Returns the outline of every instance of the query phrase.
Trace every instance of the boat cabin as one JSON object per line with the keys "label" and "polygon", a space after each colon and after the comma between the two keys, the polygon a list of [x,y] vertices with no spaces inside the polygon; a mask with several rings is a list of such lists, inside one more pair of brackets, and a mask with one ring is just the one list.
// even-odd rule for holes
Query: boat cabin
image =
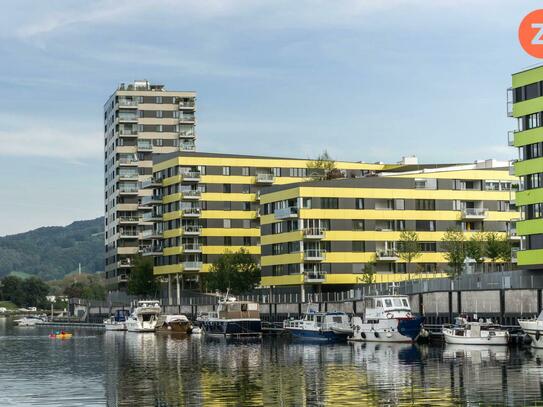
{"label": "boat cabin", "polygon": [[364,300],[364,313],[365,319],[370,320],[397,318],[408,317],[411,315],[411,310],[409,300],[407,296],[395,295],[388,296],[378,296],[366,297]]}
{"label": "boat cabin", "polygon": [[209,316],[222,319],[238,319],[253,318],[260,319],[259,303],[240,301],[232,301],[230,302],[225,302],[220,304],[217,311],[214,313],[209,313]]}

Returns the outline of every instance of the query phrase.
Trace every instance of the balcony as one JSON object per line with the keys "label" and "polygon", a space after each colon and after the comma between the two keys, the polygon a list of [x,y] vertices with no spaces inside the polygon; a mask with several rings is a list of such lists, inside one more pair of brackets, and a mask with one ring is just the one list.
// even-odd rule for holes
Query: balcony
{"label": "balcony", "polygon": [[509,163],[509,175],[515,176],[515,163],[519,161],[517,160],[511,160]]}
{"label": "balcony", "polygon": [[136,224],[139,222],[139,218],[137,217],[136,217],[121,216],[117,218],[119,224]]}
{"label": "balcony", "polygon": [[507,116],[509,117],[513,117],[513,90],[512,88],[508,88],[507,91]]}
{"label": "balcony", "polygon": [[194,151],[196,150],[196,146],[193,144],[186,144],[182,143],[181,145],[180,143],[179,150],[182,151]]}
{"label": "balcony", "polygon": [[200,271],[200,270],[202,266],[202,262],[198,261],[187,261],[182,263],[183,267],[183,271]]}
{"label": "balcony", "polygon": [[257,173],[256,176],[256,183],[261,184],[272,184],[274,181],[274,175],[270,173]]}
{"label": "balcony", "polygon": [[514,146],[514,140],[515,132],[513,131],[508,131],[508,145],[510,146]]}
{"label": "balcony", "polygon": [[139,236],[139,234],[137,230],[122,230],[122,228],[119,232],[119,237],[122,239],[137,239]]}
{"label": "balcony", "polygon": [[325,282],[326,276],[326,272],[325,272],[321,270],[317,270],[313,271],[304,271],[304,282],[307,283],[321,283]]}
{"label": "balcony", "polygon": [[179,138],[184,139],[195,139],[196,137],[195,132],[193,131],[179,131],[178,134]]}
{"label": "balcony", "polygon": [[123,181],[124,180],[133,181],[138,179],[138,173],[136,172],[121,172],[118,174],[119,180]]}
{"label": "balcony", "polygon": [[193,99],[185,99],[180,101],[179,102],[179,109],[193,109],[195,106],[195,100]]}
{"label": "balcony", "polygon": [[141,202],[142,206],[148,206],[153,204],[157,204],[161,203],[162,197],[162,195],[157,195],[156,194],[149,196],[145,196],[141,198]]}
{"label": "balcony", "polygon": [[161,182],[153,178],[150,179],[142,181],[140,185],[141,189],[155,188],[161,186]]}
{"label": "balcony", "polygon": [[516,227],[511,227],[509,230],[508,236],[510,240],[522,240],[522,236],[520,236],[517,234],[517,230]]}
{"label": "balcony", "polygon": [[120,195],[137,195],[138,193],[138,189],[136,188],[119,188],[118,190]]}
{"label": "balcony", "polygon": [[151,239],[161,239],[162,237],[162,231],[157,231],[153,229],[145,229],[141,234],[142,239],[148,240]]}
{"label": "balcony", "polygon": [[303,235],[305,239],[323,239],[325,234],[325,229],[323,228],[307,228],[303,229]]}
{"label": "balcony", "polygon": [[201,227],[198,225],[186,225],[184,226],[183,227],[183,235],[193,235],[195,236],[200,235],[201,231]]}
{"label": "balcony", "polygon": [[190,171],[186,172],[180,172],[181,177],[182,175],[182,180],[186,182],[199,182],[200,180],[200,172],[198,171]]}
{"label": "balcony", "polygon": [[397,261],[399,258],[395,251],[396,250],[388,249],[382,249],[376,251],[376,259],[380,261]]}
{"label": "balcony", "polygon": [[511,262],[513,263],[517,263],[518,251],[521,249],[517,248],[513,248],[511,252]]}
{"label": "balcony", "polygon": [[201,212],[200,208],[185,208],[187,209],[183,209],[183,217],[199,217],[201,213]]}
{"label": "balcony", "polygon": [[462,214],[462,219],[485,219],[487,216],[487,209],[485,208],[463,208],[461,212]]}
{"label": "balcony", "polygon": [[141,247],[140,251],[143,257],[144,256],[157,256],[162,254],[163,249],[162,245],[149,245]]}
{"label": "balcony", "polygon": [[133,158],[119,158],[117,162],[118,162],[119,165],[124,166],[137,166],[138,164],[138,160]]}
{"label": "balcony", "polygon": [[153,147],[151,142],[148,142],[138,141],[137,145],[137,149],[140,151],[152,151]]}
{"label": "balcony", "polygon": [[308,249],[304,251],[304,260],[307,261],[323,261],[325,258],[325,251],[320,249]]}
{"label": "balcony", "polygon": [[183,199],[188,200],[195,200],[200,199],[201,195],[201,191],[199,190],[183,190],[182,193]]}
{"label": "balcony", "polygon": [[137,130],[131,129],[120,129],[119,132],[119,136],[126,137],[137,137],[138,135],[138,134]]}
{"label": "balcony", "polygon": [[138,102],[137,100],[125,99],[119,99],[118,102],[117,101],[119,107],[124,108],[137,108],[138,104]]}
{"label": "balcony", "polygon": [[117,282],[120,283],[127,283],[129,279],[128,275],[126,274],[121,274],[117,276]]}
{"label": "balcony", "polygon": [[137,123],[138,117],[135,115],[124,115],[116,118],[116,122],[119,123]]}
{"label": "balcony", "polygon": [[296,207],[286,207],[288,208],[284,208],[276,209],[274,211],[274,215],[275,219],[279,219],[296,218],[298,215],[298,208]]}
{"label": "balcony", "polygon": [[122,259],[117,262],[117,267],[120,268],[128,268],[132,267],[132,264],[130,259]]}
{"label": "balcony", "polygon": [[179,119],[179,123],[194,123],[195,121],[195,116],[190,114],[183,114],[185,115],[180,115]]}
{"label": "balcony", "polygon": [[161,214],[157,214],[152,211],[151,211],[144,213],[142,216],[142,221],[147,222],[161,221],[162,220],[162,216]]}
{"label": "balcony", "polygon": [[186,243],[182,245],[184,254],[185,253],[201,253],[202,249],[202,248],[201,244],[197,243]]}

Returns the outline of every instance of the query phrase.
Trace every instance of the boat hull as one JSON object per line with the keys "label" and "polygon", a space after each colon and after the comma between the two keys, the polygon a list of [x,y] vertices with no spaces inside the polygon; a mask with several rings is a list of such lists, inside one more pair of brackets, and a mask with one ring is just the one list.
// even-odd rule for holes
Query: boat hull
{"label": "boat hull", "polygon": [[447,344],[473,345],[489,345],[506,346],[508,343],[508,336],[504,335],[489,336],[483,337],[475,337],[461,336],[453,335],[446,330],[443,330],[444,339]]}
{"label": "boat hull", "polygon": [[346,333],[337,333],[331,330],[313,330],[294,328],[285,328],[285,330],[291,334],[295,339],[302,340],[312,341],[331,342],[345,342],[350,334]]}
{"label": "boat hull", "polygon": [[523,331],[530,337],[531,341],[531,347],[538,349],[543,349],[543,321],[535,320],[519,320],[518,322]]}
{"label": "boat hull", "polygon": [[187,321],[175,321],[170,323],[166,323],[156,328],[156,332],[168,333],[172,333],[187,334],[191,333],[192,329],[192,324]]}
{"label": "boat hull", "polygon": [[422,329],[424,317],[412,317],[414,318],[396,319],[384,319],[375,324],[373,323],[353,323],[353,334],[348,341],[361,342],[381,342],[404,343],[412,343],[417,339]]}
{"label": "boat hull", "polygon": [[125,331],[127,330],[126,325],[125,323],[117,323],[113,324],[109,323],[105,323],[104,326],[106,331]]}
{"label": "boat hull", "polygon": [[206,335],[217,336],[230,336],[240,337],[249,336],[247,337],[261,336],[262,332],[261,322],[260,319],[234,319],[222,320],[219,319],[215,320],[210,320],[202,321],[202,326]]}

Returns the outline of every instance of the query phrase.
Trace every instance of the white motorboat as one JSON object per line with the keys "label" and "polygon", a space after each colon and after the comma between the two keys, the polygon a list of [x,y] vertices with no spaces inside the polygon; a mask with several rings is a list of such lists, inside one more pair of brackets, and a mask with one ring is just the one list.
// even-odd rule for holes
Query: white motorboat
{"label": "white motorboat", "polygon": [[293,319],[283,321],[283,328],[295,338],[304,340],[315,341],[337,342],[346,341],[347,337],[353,333],[350,324],[349,316],[343,312],[318,312],[308,309],[302,319],[295,320]]}
{"label": "white motorboat", "polygon": [[543,349],[543,310],[537,318],[531,319],[519,319],[518,322],[523,331],[531,338],[531,346],[538,349]]}
{"label": "white motorboat", "polygon": [[127,329],[126,323],[128,318],[129,314],[128,310],[117,310],[114,315],[111,316],[103,321],[106,331],[126,331]]}
{"label": "white motorboat", "polygon": [[160,315],[156,328],[156,332],[164,332],[182,334],[187,334],[191,333],[192,329],[192,325],[189,319],[184,315]]}
{"label": "white motorboat", "polygon": [[364,298],[364,311],[362,317],[353,317],[351,322],[353,334],[348,341],[373,342],[402,342],[409,343],[415,341],[419,335],[421,331],[424,318],[412,315],[408,297],[401,295],[378,295]]}
{"label": "white motorboat", "polygon": [[507,345],[509,340],[509,335],[508,331],[489,320],[485,322],[481,321],[477,322],[469,322],[463,317],[457,317],[455,325],[441,328],[446,343],[451,344],[474,345]]}
{"label": "white motorboat", "polygon": [[26,316],[24,317],[13,321],[17,326],[26,327],[34,326],[38,324],[39,323],[45,322],[45,318],[38,316]]}
{"label": "white motorboat", "polygon": [[127,332],[154,332],[161,312],[161,308],[158,301],[153,300],[151,301],[138,301],[136,308],[128,318],[126,322]]}
{"label": "white motorboat", "polygon": [[262,334],[259,304],[257,303],[245,301],[238,301],[235,297],[227,295],[220,299],[216,311],[198,315],[197,320],[206,335],[230,337],[260,337]]}

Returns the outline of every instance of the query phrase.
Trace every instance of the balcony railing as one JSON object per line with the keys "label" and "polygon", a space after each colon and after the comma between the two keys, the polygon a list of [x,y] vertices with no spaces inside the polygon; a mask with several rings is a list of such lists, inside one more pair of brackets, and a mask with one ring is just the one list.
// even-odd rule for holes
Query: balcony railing
{"label": "balcony railing", "polygon": [[201,197],[201,191],[199,190],[185,190],[181,192],[184,199],[197,199]]}
{"label": "balcony railing", "polygon": [[270,173],[257,173],[256,176],[256,182],[259,183],[273,183],[274,179],[274,175]]}
{"label": "balcony railing", "polygon": [[117,263],[117,267],[131,267],[132,265],[130,259],[122,259],[124,260],[119,260]]}
{"label": "balcony railing", "polygon": [[138,135],[138,131],[133,129],[120,129],[119,131],[119,135],[126,136],[136,136]]}
{"label": "balcony railing", "polygon": [[129,278],[127,274],[122,274],[117,276],[117,281],[120,283],[124,283],[128,282]]}
{"label": "balcony railing", "polygon": [[139,235],[138,231],[132,230],[120,230],[119,233],[120,237],[123,238],[137,238]]}
{"label": "balcony railing", "polygon": [[198,171],[189,171],[187,172],[181,172],[179,173],[184,181],[196,181],[196,182],[200,180],[200,172]]}
{"label": "balcony railing", "polygon": [[162,195],[158,195],[154,194],[156,195],[146,196],[142,197],[141,202],[143,206],[155,203],[160,203],[162,199]]}
{"label": "balcony railing", "polygon": [[147,212],[142,215],[142,220],[144,221],[151,222],[149,221],[159,220],[163,217],[162,216],[161,214],[157,214],[152,211],[148,212]]}
{"label": "balcony railing", "polygon": [[143,246],[141,249],[141,253],[144,255],[151,255],[158,254],[162,253],[163,248],[162,245],[150,245],[146,246]]}
{"label": "balcony railing", "polygon": [[193,144],[180,144],[179,148],[181,152],[182,151],[194,151],[196,150],[196,146]]}
{"label": "balcony railing", "polygon": [[513,131],[508,131],[508,145],[510,146],[514,146],[514,140],[515,132]]}
{"label": "balcony railing", "polygon": [[181,131],[177,133],[180,138],[189,139],[194,139],[195,137],[195,132],[193,131]]}
{"label": "balcony railing", "polygon": [[135,115],[122,115],[124,116],[120,116],[117,118],[119,122],[133,122],[138,120],[138,117]]}
{"label": "balcony railing", "polygon": [[385,261],[394,261],[398,260],[398,256],[395,250],[391,249],[380,249],[376,251],[376,256],[378,260]]}
{"label": "balcony railing", "polygon": [[159,238],[162,236],[162,232],[160,231],[156,231],[153,229],[145,229],[147,230],[143,230],[142,235],[143,238],[150,239],[154,237]]}
{"label": "balcony railing", "polygon": [[276,219],[283,219],[293,217],[297,217],[298,212],[298,208],[293,206],[294,207],[290,207],[275,209],[274,211],[274,215]]}
{"label": "balcony railing", "polygon": [[119,188],[119,192],[125,194],[136,194],[138,193],[138,189],[136,188]]}
{"label": "balcony railing", "polygon": [[325,251],[320,249],[306,249],[308,250],[304,250],[304,260],[311,261],[320,261],[324,260],[325,256]]}
{"label": "balcony railing", "polygon": [[183,233],[186,234],[193,234],[193,235],[202,233],[201,232],[201,226],[197,225],[187,225],[183,226]]}
{"label": "balcony railing", "polygon": [[137,100],[123,99],[119,99],[118,102],[119,107],[136,107],[138,106],[138,102]]}
{"label": "balcony railing", "polygon": [[182,263],[183,265],[183,269],[186,271],[198,271],[200,270],[202,266],[202,262],[196,261],[187,261]]}
{"label": "balcony railing", "polygon": [[141,141],[137,143],[137,148],[140,150],[152,150],[152,144],[149,142],[141,142]]}
{"label": "balcony railing", "polygon": [[485,208],[463,208],[462,211],[462,217],[465,219],[484,219],[487,215],[487,209]]}
{"label": "balcony railing", "polygon": [[195,116],[193,115],[180,115],[179,117],[179,121],[182,122],[194,122],[195,120]]}
{"label": "balcony railing", "polygon": [[133,158],[119,158],[118,161],[121,164],[128,164],[132,165],[132,164],[136,165],[138,164],[138,160]]}
{"label": "balcony railing", "polygon": [[139,222],[139,218],[137,217],[133,217],[121,216],[117,218],[119,223],[128,223]]}
{"label": "balcony railing", "polygon": [[184,253],[185,252],[199,252],[202,250],[202,246],[199,244],[186,243],[182,245]]}
{"label": "balcony railing", "polygon": [[314,282],[324,282],[326,278],[327,273],[321,270],[316,270],[314,271],[304,271],[304,281],[309,283]]}
{"label": "balcony railing", "polygon": [[187,100],[183,100],[179,101],[179,107],[182,108],[191,108],[195,107],[195,103],[194,99],[189,99]]}
{"label": "balcony railing", "polygon": [[303,234],[305,238],[310,239],[320,239],[324,238],[325,230],[326,229],[317,227],[315,228],[306,228],[303,230]]}
{"label": "balcony railing", "polygon": [[152,179],[142,181],[141,184],[141,188],[144,189],[161,186],[160,185],[160,181],[157,180],[153,178],[150,178]]}
{"label": "balcony railing", "polygon": [[187,209],[183,209],[183,216],[190,217],[195,217],[200,216],[201,211],[200,208],[185,208]]}
{"label": "balcony railing", "polygon": [[507,91],[507,113],[508,117],[513,117],[513,90],[512,88],[508,88]]}

